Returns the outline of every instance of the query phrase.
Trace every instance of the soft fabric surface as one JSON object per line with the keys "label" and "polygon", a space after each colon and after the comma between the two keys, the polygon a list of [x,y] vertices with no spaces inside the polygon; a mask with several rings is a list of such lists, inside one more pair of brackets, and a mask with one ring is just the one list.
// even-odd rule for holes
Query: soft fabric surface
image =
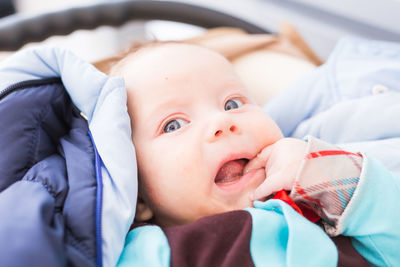
{"label": "soft fabric surface", "polygon": [[267,104],[264,109],[278,124],[286,136],[302,138],[306,135],[310,135],[340,146],[351,151],[360,151],[379,160],[388,168],[398,174],[400,173],[400,123],[400,89],[400,44],[394,43],[348,38],[342,40],[337,46],[327,62],[315,71],[303,77],[296,82]]}

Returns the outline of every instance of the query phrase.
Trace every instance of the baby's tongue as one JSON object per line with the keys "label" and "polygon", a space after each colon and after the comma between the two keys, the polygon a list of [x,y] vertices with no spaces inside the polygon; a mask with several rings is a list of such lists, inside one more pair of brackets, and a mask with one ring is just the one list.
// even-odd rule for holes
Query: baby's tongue
{"label": "baby's tongue", "polygon": [[244,159],[239,159],[237,160],[229,161],[222,166],[218,172],[215,179],[215,183],[225,183],[234,181],[240,178],[243,174],[243,170],[248,160]]}

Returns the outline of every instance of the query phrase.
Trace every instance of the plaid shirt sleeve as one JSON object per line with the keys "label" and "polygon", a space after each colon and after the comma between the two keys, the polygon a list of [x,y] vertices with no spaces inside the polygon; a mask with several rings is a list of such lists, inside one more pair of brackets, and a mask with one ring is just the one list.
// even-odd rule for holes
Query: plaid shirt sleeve
{"label": "plaid shirt sleeve", "polygon": [[363,157],[361,154],[344,151],[337,147],[307,135],[308,148],[304,159],[298,172],[292,189],[290,195],[291,199],[299,205],[305,205],[316,213],[323,221],[324,226],[327,233],[332,236],[340,234],[337,230],[341,220],[342,215],[353,195],[359,181],[363,162]]}

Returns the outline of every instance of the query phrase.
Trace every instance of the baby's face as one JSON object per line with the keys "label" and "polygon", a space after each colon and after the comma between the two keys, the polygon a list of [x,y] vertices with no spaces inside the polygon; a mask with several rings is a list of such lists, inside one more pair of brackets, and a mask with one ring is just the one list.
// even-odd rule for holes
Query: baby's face
{"label": "baby's face", "polygon": [[128,107],[132,122],[134,144],[136,149],[139,171],[139,193],[155,214],[156,222],[162,225],[175,225],[191,222],[201,217],[217,213],[244,208],[252,205],[250,194],[265,180],[265,172],[261,170],[252,171],[246,174],[241,173],[248,160],[254,158],[260,150],[283,137],[277,125],[252,101],[227,60],[213,52],[199,47],[180,44],[168,44],[153,48],[146,48],[126,61],[122,71],[128,90]]}

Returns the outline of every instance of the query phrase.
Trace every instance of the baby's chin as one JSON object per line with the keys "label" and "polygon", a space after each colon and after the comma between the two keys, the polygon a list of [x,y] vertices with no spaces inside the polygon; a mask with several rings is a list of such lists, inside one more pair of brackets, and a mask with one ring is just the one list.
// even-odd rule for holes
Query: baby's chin
{"label": "baby's chin", "polygon": [[237,200],[236,206],[235,204],[232,208],[232,210],[242,210],[249,207],[254,207],[252,198],[252,193],[254,190],[250,191],[252,192],[245,192],[241,198]]}
{"label": "baby's chin", "polygon": [[241,210],[246,208],[253,207],[253,202],[250,198],[252,194],[248,192],[243,192],[243,196],[234,201],[230,201],[219,206],[218,208],[214,207],[214,209],[209,210],[200,212],[196,214],[192,214],[184,218],[163,218],[162,220],[158,219],[154,220],[156,224],[165,227],[183,225],[196,222],[198,220],[207,217],[234,211]]}
{"label": "baby's chin", "polygon": [[251,191],[250,189],[239,193],[241,194],[235,195],[235,198],[228,198],[223,201],[223,207],[216,212],[214,213],[220,213],[233,211],[238,210],[242,210],[250,207],[254,207],[254,202],[252,198],[255,189],[251,188]]}

